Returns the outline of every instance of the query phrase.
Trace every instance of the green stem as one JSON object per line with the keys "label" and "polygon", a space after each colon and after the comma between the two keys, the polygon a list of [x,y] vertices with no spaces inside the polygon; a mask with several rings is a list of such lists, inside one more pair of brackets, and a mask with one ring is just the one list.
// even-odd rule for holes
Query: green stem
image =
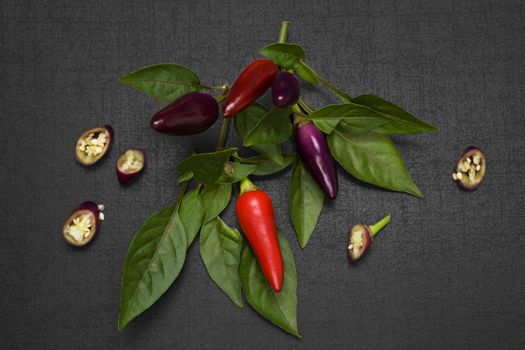
{"label": "green stem", "polygon": [[326,87],[337,96],[347,102],[351,102],[352,101],[352,97],[347,94],[325,79],[319,76],[318,77],[318,81]]}
{"label": "green stem", "polygon": [[305,115],[301,109],[298,104],[294,104],[292,108],[294,115],[298,115],[299,116],[304,117]]}
{"label": "green stem", "polygon": [[387,216],[375,224],[374,225],[370,225],[369,228],[371,236],[373,237],[385,226],[390,222],[391,216],[389,213]]}
{"label": "green stem", "polygon": [[230,118],[226,118],[222,118],[221,126],[219,134],[219,138],[217,148],[217,150],[220,150],[224,148],[228,134],[230,121]]}
{"label": "green stem", "polygon": [[298,101],[299,106],[305,110],[307,114],[312,114],[314,111],[314,109],[302,99],[300,98]]}
{"label": "green stem", "polygon": [[258,187],[253,184],[248,177],[246,177],[242,179],[240,183],[240,189],[241,195],[246,192],[258,189]]}
{"label": "green stem", "polygon": [[218,104],[219,103],[220,103],[227,97],[223,94],[216,96],[215,98]]}
{"label": "green stem", "polygon": [[182,183],[182,186],[178,194],[178,196],[175,205],[174,213],[177,213],[180,207],[182,200],[184,196],[190,180],[187,180]]}
{"label": "green stem", "polygon": [[204,86],[206,89],[211,90],[225,91],[226,89],[224,85],[222,86]]}
{"label": "green stem", "polygon": [[286,43],[287,39],[288,31],[288,27],[290,23],[289,21],[283,21],[281,24],[281,26],[279,36],[278,43]]}

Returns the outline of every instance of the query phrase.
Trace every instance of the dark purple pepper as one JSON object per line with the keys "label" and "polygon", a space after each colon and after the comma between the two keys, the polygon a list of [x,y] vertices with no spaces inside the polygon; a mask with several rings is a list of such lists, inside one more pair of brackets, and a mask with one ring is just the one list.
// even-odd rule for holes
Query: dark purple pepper
{"label": "dark purple pepper", "polygon": [[298,153],[317,182],[326,195],[331,199],[336,198],[338,189],[337,173],[334,160],[330,152],[325,136],[317,129],[313,123],[302,121],[295,122],[295,137]]}
{"label": "dark purple pepper", "polygon": [[90,200],[82,203],[73,210],[66,221],[63,228],[63,235],[65,240],[70,244],[76,246],[81,246],[85,245],[92,240],[100,225],[100,221],[104,219],[102,211],[104,209],[103,205],[98,205]]}
{"label": "dark purple pepper", "polygon": [[353,226],[349,234],[348,243],[348,257],[350,262],[354,263],[366,255],[371,246],[374,236],[386,225],[390,222],[391,216],[390,214],[374,225],[366,225],[360,224]]}
{"label": "dark purple pepper", "polygon": [[75,158],[83,165],[88,166],[92,165],[101,159],[107,152],[113,143],[114,133],[113,128],[109,125],[104,125],[90,129],[83,133],[78,139],[75,148]]}
{"label": "dark purple pepper", "polygon": [[273,82],[272,87],[272,100],[274,105],[278,107],[283,108],[295,104],[298,100],[300,95],[301,87],[299,80],[292,74],[285,71],[281,71],[276,77]]}
{"label": "dark purple pepper", "polygon": [[214,124],[218,117],[219,108],[216,99],[207,93],[193,92],[185,95],[176,100],[155,114],[151,120],[151,127],[158,132],[171,135],[186,135],[199,133],[207,129]]}
{"label": "dark purple pepper", "polygon": [[131,148],[127,150],[118,158],[116,168],[117,178],[121,184],[126,184],[136,177],[144,169],[145,163],[145,155],[142,149],[136,148]]}

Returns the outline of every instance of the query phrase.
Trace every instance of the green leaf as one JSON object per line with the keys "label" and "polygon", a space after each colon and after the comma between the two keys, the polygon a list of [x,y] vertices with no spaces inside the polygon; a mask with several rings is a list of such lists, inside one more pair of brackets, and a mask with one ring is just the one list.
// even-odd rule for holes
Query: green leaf
{"label": "green leaf", "polygon": [[138,232],[131,243],[126,256],[122,276],[122,282],[120,298],[120,312],[118,326],[119,330],[123,329],[130,321],[157,301],[178,276],[183,266],[186,256],[186,249],[187,245],[185,229],[174,206],[166,208],[150,217]]}
{"label": "green leaf", "polygon": [[341,120],[339,119],[314,119],[313,122],[319,130],[326,134],[330,134],[334,128],[338,125]]}
{"label": "green leaf", "polygon": [[[435,130],[435,128],[421,121],[404,110],[377,97],[373,96],[367,96],[366,102],[373,104],[374,108],[366,105],[352,102],[348,103],[331,105],[326,106],[305,117],[305,118],[323,122],[322,128],[323,132],[328,133],[339,124],[342,129],[351,132],[364,132],[369,131],[382,134],[408,134],[426,132]],[[358,97],[357,100],[363,97]]]}
{"label": "green leaf", "polygon": [[406,134],[437,131],[437,128],[420,120],[402,108],[377,96],[369,95],[363,95],[354,99],[354,102],[363,105],[367,106],[380,113],[390,121],[383,124],[379,127],[371,129],[373,132],[385,134]]}
{"label": "green leaf", "polygon": [[[246,138],[250,130],[265,116],[268,111],[267,108],[257,103],[253,103],[252,105],[238,115],[234,120],[236,132],[243,141]],[[264,145],[254,145],[250,147],[254,150],[264,155],[278,163],[282,163],[284,161],[280,147],[278,144],[268,144]]]}
{"label": "green leaf", "polygon": [[296,70],[298,76],[312,84],[317,85],[319,82],[319,77],[315,71],[305,63],[301,61],[300,63],[295,66],[295,70]]}
{"label": "green leaf", "polygon": [[184,196],[180,206],[179,213],[180,219],[184,226],[187,238],[187,244],[188,248],[189,248],[201,226],[202,221],[203,217],[204,208],[202,200],[199,194],[199,189],[193,189]]}
{"label": "green leaf", "polygon": [[267,57],[271,58],[273,62],[282,67],[288,69],[293,69],[305,57],[305,53],[302,47],[298,45],[294,44],[279,43],[275,43],[267,46],[260,50],[259,53]]}
{"label": "green leaf", "polygon": [[[241,289],[241,284],[239,274],[240,257],[242,246],[241,234],[236,230],[228,227],[221,219],[217,217],[203,226],[200,237],[200,255],[210,277],[223,292],[239,307],[243,308]],[[235,230],[239,238],[236,242],[223,233],[224,229],[226,231]]]}
{"label": "green leaf", "polygon": [[236,242],[241,242],[242,244],[242,237],[240,233],[236,228],[232,228],[227,225],[224,222],[220,217],[216,217],[219,223],[219,230],[220,234]]}
{"label": "green leaf", "polygon": [[390,190],[404,192],[411,194],[417,197],[422,197],[422,193],[413,182],[404,163],[402,157],[394,143],[387,136],[373,133],[350,133],[336,128],[333,133],[328,136],[328,141],[331,152],[334,157],[345,170],[360,180]]}
{"label": "green leaf", "polygon": [[204,206],[204,215],[202,223],[203,225],[207,223],[211,220],[218,216],[226,207],[230,200],[231,196],[232,184],[207,184],[201,194]]}
{"label": "green leaf", "polygon": [[328,105],[313,112],[313,113],[304,117],[307,119],[313,120],[316,126],[321,126],[320,129],[324,132],[328,134],[342,121],[344,121],[356,128],[361,127],[358,131],[367,131],[387,122],[387,120],[374,110],[354,103],[345,103],[343,104],[338,104]]}
{"label": "green leaf", "polygon": [[145,67],[141,69],[123,76],[118,80],[122,83],[137,89],[158,100],[164,102],[171,102],[183,95],[188,93],[202,90],[203,88],[197,75],[189,69],[183,66],[175,64],[158,64]]}
{"label": "green leaf", "polygon": [[[265,107],[254,102],[252,105],[235,117],[234,121],[235,125],[235,129],[240,138],[244,140],[247,136],[249,132],[265,115],[269,110]],[[284,160],[281,151],[279,144],[267,144],[265,145],[255,145],[251,146],[252,149],[264,155],[278,163],[282,164]]]}
{"label": "green leaf", "polygon": [[187,172],[183,174],[178,178],[177,179],[177,183],[181,183],[189,180],[193,178],[194,174],[191,172]]}
{"label": "green leaf", "polygon": [[292,172],[290,190],[290,216],[296,232],[300,246],[305,248],[316,226],[320,214],[323,207],[324,198],[324,194],[314,178],[306,168],[300,157],[297,158]]}
{"label": "green leaf", "polygon": [[273,174],[280,171],[285,169],[292,163],[296,156],[292,154],[284,154],[283,162],[284,163],[280,164],[267,157],[262,155],[252,157],[242,160],[248,163],[255,164],[256,168],[252,173],[253,175],[262,176]]}
{"label": "green leaf", "polygon": [[248,303],[260,314],[279,327],[291,334],[299,338],[301,337],[298,330],[297,323],[297,277],[294,257],[291,249],[285,237],[279,231],[278,235],[284,264],[284,277],[282,289],[279,293],[275,293],[268,283],[261,270],[254,254],[252,250],[245,240],[241,256],[240,275],[242,286]]}
{"label": "green leaf", "polygon": [[291,113],[291,107],[281,108],[274,107],[263,116],[248,132],[244,140],[244,146],[251,146],[261,144],[274,144],[286,141],[292,133],[293,127],[290,121],[289,117]]}
{"label": "green leaf", "polygon": [[223,174],[216,182],[219,183],[235,183],[240,181],[244,178],[252,173],[257,169],[257,165],[251,164],[243,164],[232,162],[225,162],[225,170]]}
{"label": "green leaf", "polygon": [[188,172],[192,172],[196,180],[201,183],[206,184],[214,183],[216,181],[221,177],[224,171],[224,165],[231,155],[236,152],[237,148],[230,148],[219,151],[204,153],[196,153],[185,159],[177,166],[177,170],[184,173]]}

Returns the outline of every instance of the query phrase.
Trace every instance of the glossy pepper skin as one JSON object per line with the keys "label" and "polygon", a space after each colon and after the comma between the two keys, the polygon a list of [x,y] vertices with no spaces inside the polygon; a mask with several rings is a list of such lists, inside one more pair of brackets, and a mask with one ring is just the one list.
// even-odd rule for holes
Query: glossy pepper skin
{"label": "glossy pepper skin", "polygon": [[277,75],[273,82],[272,87],[272,98],[273,104],[277,107],[282,108],[290,106],[294,104],[298,101],[300,95],[301,87],[299,80],[292,74],[286,71],[280,71]]}
{"label": "glossy pepper skin", "polygon": [[236,211],[239,223],[256,257],[260,267],[264,275],[272,288],[276,292],[280,292],[283,284],[283,261],[277,235],[272,202],[268,194],[254,186],[246,177],[241,183],[241,194],[236,203]]}
{"label": "glossy pepper skin", "polygon": [[271,86],[275,77],[278,72],[277,66],[270,60],[266,59],[256,59],[243,68],[239,75],[234,82],[226,99],[223,106],[223,113],[224,117],[229,118],[234,117],[245,109],[266,92]]}
{"label": "glossy pepper skin", "polygon": [[217,120],[219,109],[216,99],[212,96],[206,93],[197,92],[193,92],[184,95],[162,109],[153,116],[150,124],[153,129],[161,133],[172,135],[185,135],[199,133],[209,128]]}
{"label": "glossy pepper skin", "polygon": [[331,154],[325,137],[317,128],[313,123],[302,120],[296,120],[295,125],[295,139],[298,152],[301,158],[305,163],[310,172],[326,195],[331,199],[335,199],[338,191],[338,182],[336,169],[334,160]]}

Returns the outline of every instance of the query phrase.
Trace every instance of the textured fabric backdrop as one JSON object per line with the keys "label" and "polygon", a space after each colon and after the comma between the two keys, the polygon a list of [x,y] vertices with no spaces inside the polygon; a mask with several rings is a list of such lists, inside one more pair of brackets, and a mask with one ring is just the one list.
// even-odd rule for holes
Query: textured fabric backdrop
{"label": "textured fabric backdrop", "polygon": [[[2,141],[0,145],[0,347],[4,349],[86,349],[119,348],[133,349],[322,348],[523,348],[525,344],[525,234],[524,196],[525,4],[521,1],[273,1],[269,2],[169,1],[1,1],[0,6],[0,97]],[[162,105],[116,81],[119,76],[151,63],[174,62],[189,66],[209,84],[229,83],[263,45],[276,41],[281,20],[292,20],[289,40],[304,45],[309,65],[350,94],[373,93],[399,104],[440,129],[438,133],[395,138],[414,179],[426,195],[424,200],[367,186],[340,172],[339,198],[325,206],[316,232],[306,250],[299,249],[288,216],[289,170],[280,175],[256,180],[274,199],[278,223],[290,241],[296,257],[298,273],[298,321],[304,339],[300,341],[276,328],[247,306],[237,309],[207,276],[194,243],[180,278],[156,305],[135,320],[121,333],[117,331],[120,279],[124,257],[132,237],[149,214],[174,202],[177,191],[175,165],[195,149],[213,148],[218,125],[196,137],[167,137],[149,129],[149,117]],[[73,249],[64,242],[60,232],[69,210],[86,199],[106,204],[106,220],[94,241],[84,249]],[[104,123],[112,123],[117,135],[109,156],[94,167],[85,169],[72,159],[75,140],[86,129]],[[481,188],[472,194],[460,190],[449,177],[458,153],[471,143],[485,150],[488,161],[488,174]],[[348,264],[345,251],[348,230],[354,223],[375,221],[389,211],[393,222],[379,235],[369,256],[354,268]],[[114,166],[119,153],[132,144],[145,148],[150,163],[141,179],[124,189],[116,181]],[[310,88],[304,93],[315,106],[336,101],[326,90]],[[236,225],[231,205],[223,219]],[[232,133],[228,144],[237,144]]]}

